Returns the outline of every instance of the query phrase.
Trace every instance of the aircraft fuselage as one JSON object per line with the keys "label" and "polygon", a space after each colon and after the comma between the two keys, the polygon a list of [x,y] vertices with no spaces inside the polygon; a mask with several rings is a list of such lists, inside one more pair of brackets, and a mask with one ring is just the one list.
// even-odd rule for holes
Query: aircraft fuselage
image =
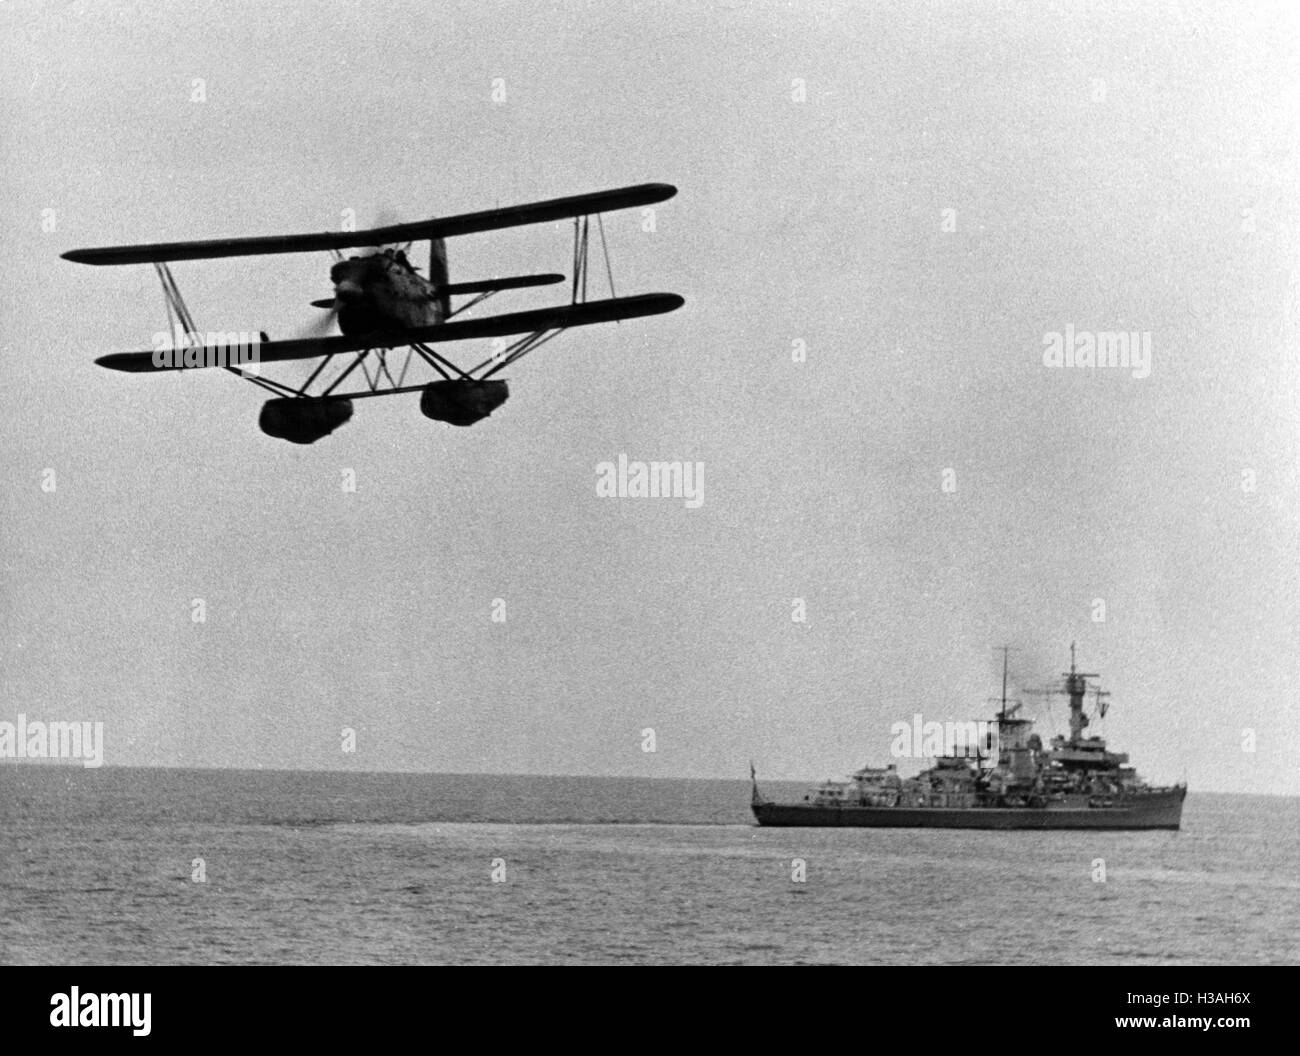
{"label": "aircraft fuselage", "polygon": [[385,250],[371,256],[353,257],[338,262],[331,269],[339,327],[343,334],[361,334],[436,325],[444,320],[443,302],[438,296],[436,287],[412,268],[402,251]]}

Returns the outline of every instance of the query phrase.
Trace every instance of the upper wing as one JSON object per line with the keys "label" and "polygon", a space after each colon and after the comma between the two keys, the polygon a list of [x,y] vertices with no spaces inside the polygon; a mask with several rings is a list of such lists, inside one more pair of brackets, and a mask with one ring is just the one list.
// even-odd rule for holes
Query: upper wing
{"label": "upper wing", "polygon": [[113,265],[352,248],[449,237],[589,215],[595,213],[654,204],[675,196],[677,188],[665,183],[648,183],[617,189],[362,231],[212,240],[71,250],[61,255],[69,261],[98,265]]}
{"label": "upper wing", "polygon": [[[684,305],[684,299],[676,294],[652,293],[499,315],[480,319],[455,321],[397,332],[266,342],[257,347],[256,362],[271,362],[313,358],[368,349],[398,347],[418,342],[431,343],[522,334],[552,329],[562,329],[665,313]],[[188,369],[198,366],[226,366],[224,357],[201,354],[205,351],[216,351],[215,347],[199,351],[198,362],[187,368],[173,359],[169,365],[157,365],[153,351],[109,354],[96,360],[100,366],[127,372],[149,372]]]}

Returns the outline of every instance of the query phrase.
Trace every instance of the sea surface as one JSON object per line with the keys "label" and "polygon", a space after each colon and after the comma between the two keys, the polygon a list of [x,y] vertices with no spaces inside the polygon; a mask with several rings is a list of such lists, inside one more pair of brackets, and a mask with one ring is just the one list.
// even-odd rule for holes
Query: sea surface
{"label": "sea surface", "polygon": [[[0,964],[339,964],[672,963],[805,964],[1300,964],[1300,799],[1189,793],[1181,833],[1047,833],[757,828],[748,812],[748,782],[509,776],[132,769],[0,764]],[[772,797],[804,792],[804,787],[763,785]]]}

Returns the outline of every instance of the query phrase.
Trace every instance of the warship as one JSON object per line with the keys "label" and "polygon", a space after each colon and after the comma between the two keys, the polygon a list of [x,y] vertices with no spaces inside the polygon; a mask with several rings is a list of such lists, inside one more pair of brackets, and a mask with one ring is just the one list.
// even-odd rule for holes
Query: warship
{"label": "warship", "polygon": [[[862,768],[846,782],[827,782],[799,802],[773,802],[761,795],[751,762],[752,810],[760,826],[1135,830],[1179,828],[1187,784],[1154,787],[1143,781],[1128,763],[1128,754],[1110,752],[1103,737],[1084,735],[1091,720],[1084,710],[1090,681],[1101,676],[1077,671],[1072,643],[1070,669],[1060,687],[1042,691],[1069,697],[1069,736],[1056,736],[1045,749],[1030,720],[1018,717],[1022,704],[1007,699],[1007,651],[1003,650],[1003,687],[1000,707],[989,729],[996,732],[996,759],[990,736],[983,751],[938,754],[930,768],[911,778],[901,779],[896,765]],[[1105,717],[1108,694],[1094,686],[1094,717]]]}

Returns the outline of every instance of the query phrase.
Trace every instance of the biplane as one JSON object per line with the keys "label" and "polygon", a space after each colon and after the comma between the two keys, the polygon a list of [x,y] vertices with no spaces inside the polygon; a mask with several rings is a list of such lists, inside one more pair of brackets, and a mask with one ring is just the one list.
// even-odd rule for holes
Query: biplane
{"label": "biplane", "polygon": [[[507,400],[510,390],[500,372],[567,329],[672,312],[685,302],[675,293],[616,296],[601,213],[651,205],[670,199],[677,191],[669,184],[647,183],[618,189],[366,230],[78,249],[62,254],[69,261],[95,265],[153,264],[162,285],[168,321],[167,340],[156,337],[153,351],[107,354],[95,362],[112,370],[143,373],[203,367],[222,367],[272,393],[262,408],[258,426],[268,435],[299,444],[313,444],[351,419],[354,399],[420,392],[420,409],[427,418],[467,427],[489,416]],[[243,333],[199,331],[169,267],[172,261],[317,251],[331,252],[333,296],[310,303],[326,313],[316,336],[272,341],[260,330],[251,340]],[[573,264],[569,304],[476,318],[456,318],[496,293],[565,282],[561,274],[523,275],[456,283],[450,281],[445,240],[460,235],[573,219]],[[494,353],[470,369],[462,369],[436,347],[453,341],[499,338]],[[605,257],[610,297],[588,300],[588,255],[593,215]],[[266,362],[321,359],[302,385],[290,385],[264,376]],[[413,241],[429,240],[428,274],[422,275],[406,256]],[[360,369],[366,387],[343,391],[343,383]],[[412,360],[425,381],[407,383]],[[344,258],[342,249],[368,248],[373,251]],[[454,307],[452,298],[469,298]]]}

